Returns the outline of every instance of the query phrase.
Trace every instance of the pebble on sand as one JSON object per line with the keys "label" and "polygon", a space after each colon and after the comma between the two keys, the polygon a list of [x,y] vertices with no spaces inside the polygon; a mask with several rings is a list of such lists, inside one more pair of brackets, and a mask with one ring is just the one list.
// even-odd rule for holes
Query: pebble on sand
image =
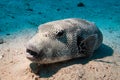
{"label": "pebble on sand", "polygon": [[4,58],[3,57],[3,55],[0,55],[0,59]]}

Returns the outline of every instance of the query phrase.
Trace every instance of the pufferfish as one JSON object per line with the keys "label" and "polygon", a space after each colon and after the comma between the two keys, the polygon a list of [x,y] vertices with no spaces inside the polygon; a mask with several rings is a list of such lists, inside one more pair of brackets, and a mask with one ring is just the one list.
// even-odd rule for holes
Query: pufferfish
{"label": "pufferfish", "polygon": [[69,60],[75,58],[83,57],[86,58],[91,57],[95,50],[99,48],[102,43],[103,39],[103,37],[102,33],[94,23],[88,21],[83,19],[74,18],[70,18],[68,19],[58,20],[50,22],[49,22],[42,24],[38,27],[38,31],[28,42],[26,46],[26,50],[27,58],[33,62],[41,64],[46,64],[59,62]]}

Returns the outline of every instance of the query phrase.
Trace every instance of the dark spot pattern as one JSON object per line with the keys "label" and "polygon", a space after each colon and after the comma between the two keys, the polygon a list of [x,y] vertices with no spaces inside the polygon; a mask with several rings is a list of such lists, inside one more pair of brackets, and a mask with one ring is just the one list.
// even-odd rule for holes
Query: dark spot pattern
{"label": "dark spot pattern", "polygon": [[63,55],[60,53],[58,52],[60,51],[54,50],[53,51],[52,58],[53,60],[61,56]]}

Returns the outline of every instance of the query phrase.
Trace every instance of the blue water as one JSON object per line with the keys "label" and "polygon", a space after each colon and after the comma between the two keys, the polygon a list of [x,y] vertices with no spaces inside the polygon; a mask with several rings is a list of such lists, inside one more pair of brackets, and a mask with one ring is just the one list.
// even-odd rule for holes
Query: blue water
{"label": "blue water", "polygon": [[[67,18],[73,18],[73,17],[77,18],[81,18],[86,19],[90,21],[95,22],[96,24],[100,29],[103,33],[104,37],[104,43],[114,48],[115,49],[119,48],[118,49],[117,51],[119,51],[120,45],[119,40],[120,42],[120,0],[0,0],[0,36],[10,36],[6,34],[12,34],[10,35],[17,34],[22,34],[21,30],[26,30],[30,29],[34,31],[36,31],[38,26],[39,25],[44,23],[50,21]],[[78,3],[82,3],[85,5],[83,6],[78,6]]]}

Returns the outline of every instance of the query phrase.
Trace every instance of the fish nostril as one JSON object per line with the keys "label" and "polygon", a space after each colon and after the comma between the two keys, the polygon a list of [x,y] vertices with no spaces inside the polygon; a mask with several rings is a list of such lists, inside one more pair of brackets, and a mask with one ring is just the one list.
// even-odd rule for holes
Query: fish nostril
{"label": "fish nostril", "polygon": [[28,49],[25,51],[34,56],[37,56],[38,55],[37,52],[33,51],[29,49]]}

